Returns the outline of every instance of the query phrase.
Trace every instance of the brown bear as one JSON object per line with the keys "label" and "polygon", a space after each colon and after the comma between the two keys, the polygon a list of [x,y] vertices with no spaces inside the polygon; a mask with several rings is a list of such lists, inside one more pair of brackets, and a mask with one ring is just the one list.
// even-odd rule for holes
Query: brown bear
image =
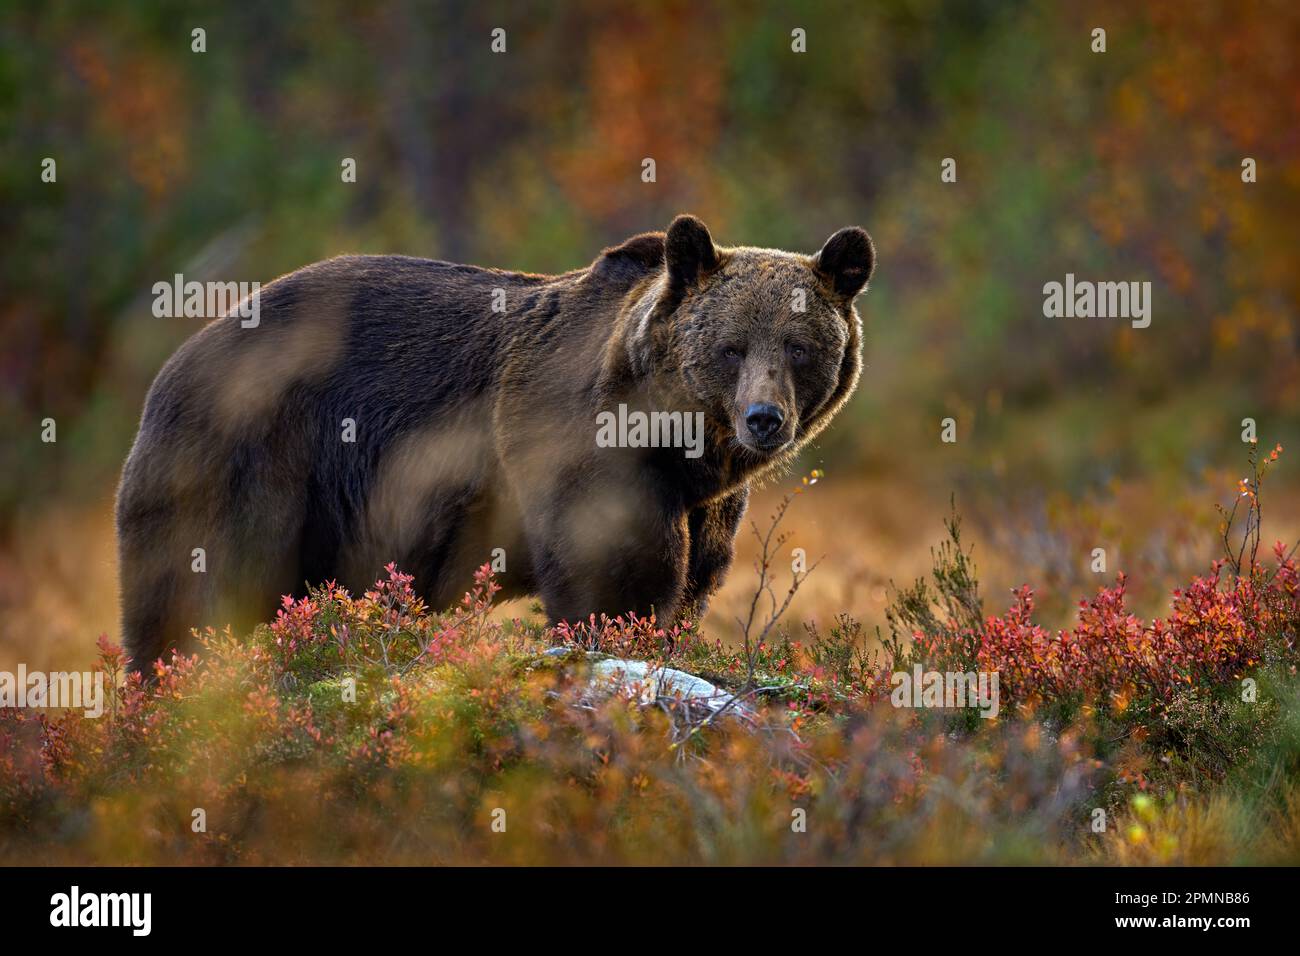
{"label": "brown bear", "polygon": [[397,256],[344,256],[301,268],[260,290],[256,324],[233,311],[188,339],[163,367],[148,393],[137,438],[124,467],[117,500],[124,642],[135,669],[145,671],[170,647],[186,647],[191,627],[251,624],[272,614],[281,596],[332,578],[356,592],[372,583],[389,561],[410,573],[429,607],[448,607],[464,593],[476,568],[497,556],[504,597],[538,594],[551,621],[582,619],[592,613],[655,612],[661,621],[703,606],[729,567],[751,480],[788,464],[846,402],[860,377],[861,322],[853,304],[872,274],[876,253],[861,228],[841,229],[813,256],[747,247],[719,248],[698,218],[679,215],[665,233],[641,234],[603,252],[589,267],[553,277]]}

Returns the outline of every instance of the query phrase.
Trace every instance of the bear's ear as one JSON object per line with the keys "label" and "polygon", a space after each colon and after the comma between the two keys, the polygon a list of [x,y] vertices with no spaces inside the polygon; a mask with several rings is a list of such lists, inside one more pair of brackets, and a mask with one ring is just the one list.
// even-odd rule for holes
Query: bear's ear
{"label": "bear's ear", "polygon": [[669,292],[672,298],[678,298],[703,275],[717,267],[720,262],[720,257],[707,228],[703,222],[691,215],[678,215],[668,227],[665,243],[665,255]]}
{"label": "bear's ear", "polygon": [[850,302],[864,289],[872,274],[875,263],[875,249],[869,234],[859,227],[848,227],[840,230],[830,237],[816,257],[815,268],[839,297]]}

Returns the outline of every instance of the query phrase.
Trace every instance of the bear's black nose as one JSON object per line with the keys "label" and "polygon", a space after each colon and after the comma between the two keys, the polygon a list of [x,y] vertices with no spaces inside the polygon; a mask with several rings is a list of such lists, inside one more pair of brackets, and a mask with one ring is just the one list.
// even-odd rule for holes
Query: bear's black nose
{"label": "bear's black nose", "polygon": [[770,403],[755,403],[746,408],[746,423],[750,431],[758,441],[765,442],[779,430],[784,420],[783,414],[778,406]]}

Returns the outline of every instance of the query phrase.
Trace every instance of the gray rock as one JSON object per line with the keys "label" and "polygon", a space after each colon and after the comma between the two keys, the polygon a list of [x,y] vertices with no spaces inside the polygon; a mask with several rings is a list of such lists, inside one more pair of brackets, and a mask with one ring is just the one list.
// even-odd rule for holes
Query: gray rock
{"label": "gray rock", "polygon": [[745,711],[744,706],[733,702],[734,696],[704,679],[677,669],[654,665],[649,662],[628,659],[606,658],[592,664],[592,689],[604,693],[619,693],[639,699],[643,704],[649,704],[661,697],[676,697],[695,706],[703,706],[716,712],[730,705],[732,711]]}

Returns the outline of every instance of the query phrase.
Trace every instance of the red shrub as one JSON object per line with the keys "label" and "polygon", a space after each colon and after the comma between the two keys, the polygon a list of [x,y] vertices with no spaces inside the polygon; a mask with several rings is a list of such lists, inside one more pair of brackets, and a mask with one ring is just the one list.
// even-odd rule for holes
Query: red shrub
{"label": "red shrub", "polygon": [[1002,616],[988,618],[979,632],[950,626],[929,635],[918,631],[913,636],[913,654],[930,663],[973,662],[978,670],[998,673],[1001,690],[1014,702],[1032,705],[1047,700],[1114,706],[1120,712],[1139,699],[1154,707],[1169,700],[1177,687],[1195,684],[1220,685],[1240,680],[1260,660],[1270,635],[1292,629],[1300,618],[1296,563],[1278,544],[1276,571],[1224,579],[1222,562],[1216,562],[1208,575],[1195,578],[1188,587],[1174,591],[1171,614],[1146,624],[1125,608],[1125,577],[1121,573],[1114,587],[1100,589],[1093,599],[1081,602],[1076,627],[1053,635],[1032,621],[1034,592],[1027,586],[1016,592],[1016,603]]}

